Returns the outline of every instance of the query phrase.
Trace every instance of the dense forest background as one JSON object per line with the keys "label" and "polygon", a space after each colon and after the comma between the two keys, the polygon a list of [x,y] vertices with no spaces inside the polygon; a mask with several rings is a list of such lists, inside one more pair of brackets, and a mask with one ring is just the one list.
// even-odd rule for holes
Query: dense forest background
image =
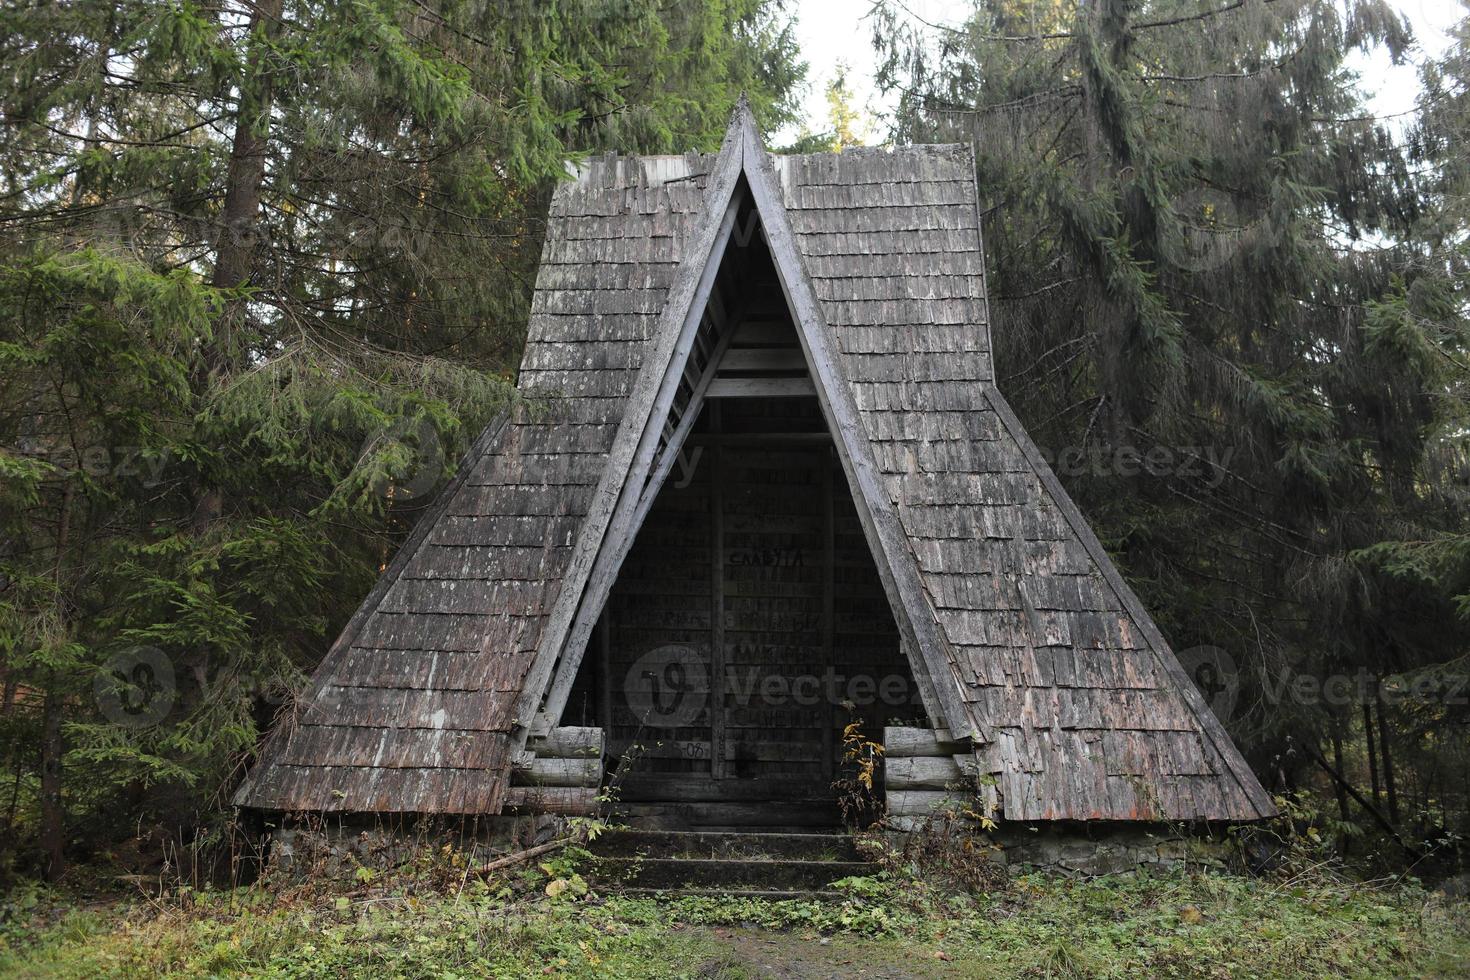
{"label": "dense forest background", "polygon": [[[768,133],[795,122],[805,71],[783,0],[500,0],[121,0],[19,1],[0,8],[0,718],[0,873],[60,873],[67,862],[148,842],[217,840],[229,825],[228,792],[264,728],[309,671],[477,430],[511,398],[548,194],[579,152],[712,149],[742,90]],[[1408,859],[1452,852],[1470,827],[1470,473],[1465,259],[1470,25],[1443,58],[1423,65],[1423,100],[1407,118],[1373,119],[1346,60],[1355,51],[1404,58],[1414,39],[1391,4],[1348,0],[977,0],[965,25],[925,25],[898,2],[879,2],[872,15],[882,86],[899,98],[886,135],[896,142],[971,142],[981,187],[1001,385],[1266,782],[1336,851]],[[827,92],[832,118],[800,148],[851,146],[863,129],[840,78]]]}

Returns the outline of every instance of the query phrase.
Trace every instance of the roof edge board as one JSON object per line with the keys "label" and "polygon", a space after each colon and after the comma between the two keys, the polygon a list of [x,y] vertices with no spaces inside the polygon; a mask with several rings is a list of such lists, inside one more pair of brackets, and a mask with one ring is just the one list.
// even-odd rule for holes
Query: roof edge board
{"label": "roof edge board", "polygon": [[519,756],[533,730],[550,727],[539,709],[557,670],[589,580],[597,566],[610,528],[628,484],[628,477],[644,438],[695,297],[721,241],[721,232],[735,197],[741,171],[743,131],[733,118],[706,187],[703,221],[676,274],[645,355],[603,471],[533,661],[523,681],[514,712],[515,737],[512,758]]}
{"label": "roof edge board", "polygon": [[1008,432],[1015,441],[1072,530],[1143,635],[1156,659],[1168,675],[1172,687],[1182,698],[1199,725],[1200,734],[1210,742],[1260,819],[1277,816],[1277,808],[1219,721],[1204,701],[1192,679],[1185,673],[1176,656],[1142,603],[1116,567],[1087,521],[1046,462],[1009,404],[994,385],[984,385],[983,390],[986,398]]}
{"label": "roof edge board", "polygon": [[669,404],[677,391],[715,279],[729,241],[743,195],[737,193],[731,196],[717,243],[688,313],[672,358],[664,369],[659,395],[646,422],[642,441],[629,469],[614,512],[561,649],[552,678],[531,727],[531,735],[540,736],[556,726],[572,688],[594,628],[624,562],[659,490],[665,481],[694,424],[703,401],[703,394],[714,374],[718,355],[730,341],[728,333],[721,339],[684,412],[682,420],[666,442],[662,454],[657,453],[662,420],[667,418]]}
{"label": "roof edge board", "polygon": [[[397,581],[449,507],[477,462],[510,424],[516,406],[512,404],[489,422],[464,454],[454,475],[419,519],[408,536],[339,634],[336,640],[312,675],[306,697],[296,698],[292,719],[298,710],[309,712],[367,621],[377,610],[387,592]],[[298,727],[291,718],[274,721],[271,734],[257,751],[256,759],[232,797],[233,806],[250,806],[248,799],[261,776],[278,761],[275,757],[287,745]]]}
{"label": "roof edge board", "polygon": [[928,602],[896,514],[882,487],[853,398],[831,350],[826,323],[803,263],[775,178],[770,155],[762,144],[748,108],[739,113],[744,137],[744,170],[784,294],[815,382],[818,398],[838,452],[872,552],[901,629],[921,656],[911,667],[929,676],[919,683],[932,721],[958,735],[985,740],[960,694],[959,681],[950,662],[934,611]]}
{"label": "roof edge board", "polygon": [[[683,372],[690,323],[697,325],[728,239],[730,214],[739,207],[741,175],[760,221],[760,231],[771,251],[789,310],[817,388],[818,398],[864,525],[868,542],[908,649],[920,651],[918,659],[909,658],[926,710],[937,723],[963,737],[980,737],[971,714],[965,706],[954,670],[945,654],[937,619],[926,601],[915,567],[903,565],[905,551],[892,539],[902,531],[880,484],[851,397],[842,378],[834,375],[835,362],[817,301],[797,251],[785,208],[775,188],[770,155],[765,149],[747,105],[736,109],[716,171],[718,180],[732,179],[721,227],[700,268],[700,286],[687,295],[669,297],[655,335],[669,348],[643,364],[638,385],[657,389],[633,402],[624,424],[635,419],[641,433],[638,453],[630,458],[626,470],[610,465],[603,478],[616,473],[621,483],[615,487],[599,486],[598,499],[614,498],[613,513],[597,533],[597,544],[588,572],[569,594],[564,583],[558,602],[572,606],[569,621],[559,629],[554,657],[544,644],[537,657],[547,663],[545,676],[529,675],[516,714],[523,722],[515,752],[521,753],[528,738],[554,727],[573,684],[594,624],[648,509],[646,504],[658,492],[669,467],[650,472],[657,440],[646,439],[663,416],[664,398],[651,399],[650,394],[673,396],[675,365]],[[726,151],[739,147],[733,180],[727,170]],[[681,315],[681,335],[671,347],[666,335]],[[676,432],[666,451],[676,452],[683,441]],[[691,403],[685,414],[692,417],[701,406]],[[660,379],[645,381],[656,365]],[[707,197],[707,210],[720,200]]]}
{"label": "roof edge board", "polygon": [[[975,184],[976,241],[982,260],[980,271],[982,286],[981,297],[987,350],[991,352],[991,383],[981,386],[986,398],[1018,445],[1068,523],[1132,618],[1139,624],[1151,649],[1198,722],[1202,733],[1219,754],[1232,776],[1262,819],[1277,815],[1277,808],[1219,721],[1204,701],[1192,679],[1188,677],[1151,616],[1106,553],[1091,526],[1039,452],[1033,440],[996,385],[988,268],[984,264],[983,212],[976,179]],[[976,173],[974,144],[966,143],[971,163],[970,173]]]}
{"label": "roof edge board", "polygon": [[976,229],[976,247],[979,258],[980,295],[983,318],[984,347],[990,360],[988,373],[992,383],[997,376],[997,370],[995,365],[991,315],[989,304],[989,277],[985,262],[983,218],[985,212],[981,204],[978,187],[978,166],[973,143],[965,143],[970,163],[969,172],[972,176]]}

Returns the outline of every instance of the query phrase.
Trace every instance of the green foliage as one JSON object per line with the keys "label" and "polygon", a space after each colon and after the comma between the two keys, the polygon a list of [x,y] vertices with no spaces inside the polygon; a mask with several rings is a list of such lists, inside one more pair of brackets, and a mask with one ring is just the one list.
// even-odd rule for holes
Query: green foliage
{"label": "green foliage", "polygon": [[[682,965],[698,952],[698,942],[657,927],[628,926],[596,913],[569,914],[554,900],[545,907],[507,908],[495,899],[401,901],[363,905],[342,897],[321,907],[251,907],[203,896],[197,911],[176,929],[156,929],[138,920],[124,927],[131,936],[119,942],[90,933],[68,936],[60,926],[45,935],[38,949],[0,964],[37,976],[73,976],[99,971],[117,977],[242,975],[279,978],[340,976],[351,973],[398,977],[425,976],[451,977],[555,975],[585,977],[671,977],[687,975]],[[85,954],[70,944],[91,942],[94,951]]]}
{"label": "green foliage", "polygon": [[620,917],[651,924],[670,920],[708,926],[750,925],[771,929],[809,929],[823,932],[851,931],[869,935],[902,935],[912,933],[923,921],[920,914],[900,900],[898,889],[887,883],[870,882],[865,879],[844,879],[841,889],[848,897],[841,901],[707,896],[672,896],[662,899],[611,898],[607,904]]}
{"label": "green foliage", "polygon": [[[62,817],[76,837],[98,845],[159,821],[184,839],[223,814],[223,793],[264,726],[282,709],[477,433],[510,403],[549,191],[581,151],[678,151],[715,144],[742,89],[766,126],[787,122],[802,72],[780,0],[659,3],[265,0],[261,3],[84,2],[9,6],[0,12],[0,101],[8,124],[0,148],[0,489],[0,718],[9,791],[0,848],[26,847],[59,818],[42,813],[38,761],[60,753]],[[46,707],[62,715],[59,744],[43,737]]]}
{"label": "green foliage", "polygon": [[843,903],[770,902],[730,898],[671,900],[613,897],[573,903],[541,896],[520,901],[472,892],[285,897],[254,889],[196,892],[132,909],[125,903],[71,912],[56,893],[29,891],[0,928],[0,971],[35,977],[110,976],[459,976],[674,977],[766,975],[774,966],[801,976],[852,968],[853,964],[915,976],[1348,976],[1459,975],[1470,965],[1466,906],[1429,898],[1414,887],[1363,888],[1312,877],[1254,880],[1218,875],[1129,875],[1079,880],[1027,874],[981,898],[942,900],[921,909],[881,890]]}
{"label": "green foliage", "polygon": [[[1255,763],[1291,787],[1328,778],[1295,741],[1321,746],[1320,757],[1353,738],[1363,706],[1389,727],[1398,784],[1390,791],[1359,742],[1346,747],[1353,781],[1386,807],[1388,794],[1470,825],[1465,785],[1449,778],[1467,752],[1465,698],[1379,705],[1375,689],[1421,671],[1461,672],[1470,637],[1465,446],[1470,324],[1465,315],[1464,155],[1466,27],[1444,61],[1425,66],[1426,98],[1407,139],[1398,121],[1372,119],[1348,59],[1354,51],[1400,60],[1412,40],[1400,12],[1380,0],[1295,0],[1258,6],[1151,0],[1091,5],[975,0],[964,23],[938,30],[915,22],[899,3],[879,5],[877,43],[885,62],[879,80],[900,95],[893,136],[902,142],[965,141],[975,149],[987,254],[998,383],[1177,649],[1215,648],[1236,666],[1227,724]],[[1207,452],[1219,465],[1066,468],[1066,458],[1114,460],[1157,452],[1174,461]],[[1282,692],[1297,677],[1349,679],[1351,699],[1295,698]]]}
{"label": "green foliage", "polygon": [[854,94],[849,85],[850,68],[846,62],[838,62],[834,75],[825,88],[824,94],[828,109],[827,119],[828,129],[816,134],[804,128],[802,134],[786,152],[796,153],[839,152],[848,148],[867,145],[871,134],[872,122],[865,111],[854,105]]}

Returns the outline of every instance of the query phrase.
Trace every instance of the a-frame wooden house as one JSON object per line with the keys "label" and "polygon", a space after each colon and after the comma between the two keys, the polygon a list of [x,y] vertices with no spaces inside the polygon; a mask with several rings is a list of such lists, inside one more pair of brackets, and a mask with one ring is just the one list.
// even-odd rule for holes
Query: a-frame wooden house
{"label": "a-frame wooden house", "polygon": [[1270,800],[994,385],[973,159],[966,147],[934,146],[773,157],[742,105],[717,155],[594,158],[555,192],[518,387],[535,407],[491,425],[331,649],[293,718],[268,740],[235,801],[258,810],[489,815],[516,810],[581,811],[613,760],[634,744],[644,746],[620,790],[624,806],[679,808],[694,823],[730,824],[800,805],[829,803],[841,727],[851,719],[929,744],[940,772],[914,775],[922,760],[891,761],[889,786],[938,787],[947,772],[970,776],[999,818],[1020,821],[1248,821],[1275,813]]}

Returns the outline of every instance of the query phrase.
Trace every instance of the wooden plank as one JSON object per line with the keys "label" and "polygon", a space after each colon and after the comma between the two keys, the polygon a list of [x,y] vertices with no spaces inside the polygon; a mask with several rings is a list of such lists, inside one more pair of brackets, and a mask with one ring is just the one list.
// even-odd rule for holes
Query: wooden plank
{"label": "wooden plank", "polygon": [[[713,447],[711,465],[711,581],[711,669],[713,691],[710,700],[711,776],[716,779],[723,779],[726,773],[725,758],[725,726],[726,718],[724,688],[725,665],[724,556],[724,531],[723,454],[719,447]],[[712,407],[712,421],[717,428],[720,421],[718,404]]]}
{"label": "wooden plank", "polygon": [[612,711],[612,676],[611,633],[613,626],[612,613],[605,602],[601,616],[597,639],[598,643],[597,676],[598,689],[597,693],[598,721],[605,728],[611,725]]}
{"label": "wooden plank", "polygon": [[[724,752],[724,759],[751,762],[799,763],[825,766],[829,753],[821,741],[806,740],[796,741],[773,741],[771,731],[764,729],[748,729],[741,732],[746,737],[728,740]],[[830,773],[823,772],[824,785],[830,783]]]}
{"label": "wooden plank", "polygon": [[528,747],[539,758],[583,759],[602,759],[604,752],[604,727],[559,727],[552,729],[545,737],[529,740]]}
{"label": "wooden plank", "polygon": [[930,815],[937,809],[943,807],[957,807],[961,809],[972,809],[978,807],[978,801],[974,796],[956,794],[940,790],[903,790],[886,792],[886,810],[889,815],[895,817],[921,817]]}
{"label": "wooden plank", "polygon": [[[755,703],[745,707],[734,706],[726,708],[725,729],[727,733],[748,729],[798,728],[811,718],[812,710],[810,706],[791,703],[773,707],[762,705],[759,698],[754,698]],[[630,730],[638,728],[644,722],[626,708],[615,708],[615,727]],[[609,736],[609,755],[618,756],[623,743],[630,740],[626,731]],[[704,727],[708,725],[710,716],[707,709],[702,708],[689,719],[689,727]],[[658,738],[657,733],[645,732],[637,740],[639,744],[650,745]]]}
{"label": "wooden plank", "polygon": [[670,436],[649,478],[635,509],[632,524],[633,531],[624,542],[622,556],[616,559],[619,565],[631,548],[637,531],[642,525],[697,422],[709,388],[716,376],[716,364],[728,346],[730,334],[723,334],[717,342],[711,357],[691,393],[689,402],[679,423]]}
{"label": "wooden plank", "polygon": [[[816,741],[771,741],[769,728],[737,730],[737,737],[726,740],[723,758],[732,761],[736,760],[764,762],[795,762],[817,764],[822,761],[823,745]],[[711,758],[710,742],[694,739],[661,739],[656,741],[640,740],[639,758],[706,760]],[[624,743],[616,742],[615,747]]]}
{"label": "wooden plank", "polygon": [[833,800],[818,801],[741,803],[730,801],[674,804],[659,802],[617,804],[614,813],[619,819],[634,821],[641,827],[658,827],[662,829],[727,829],[765,828],[776,830],[789,830],[799,828],[819,828],[830,831],[841,824],[841,816]]}
{"label": "wooden plank", "polygon": [[[915,790],[920,789],[961,791],[973,788],[972,778],[955,756],[941,757],[887,757],[884,762],[884,781],[888,790]],[[978,769],[975,760],[971,758],[969,768],[971,775]]]}
{"label": "wooden plank", "polygon": [[800,349],[792,347],[785,348],[752,348],[728,350],[720,360],[717,367],[718,372],[735,371],[755,372],[774,371],[801,371],[806,370],[807,365]]}
{"label": "wooden plank", "polygon": [[[644,482],[640,475],[646,471],[658,446],[657,427],[665,417],[693,343],[737,215],[740,199],[736,186],[742,165],[744,133],[732,125],[713,168],[704,198],[705,218],[674,279],[615,439],[543,636],[515,712],[522,742],[532,734],[543,734],[557,723],[587,644],[569,641],[583,604],[595,607],[590,618],[594,620],[618,570],[603,556],[610,536],[615,544],[631,535],[628,525]],[[599,594],[596,602],[585,602],[589,590]],[[548,710],[537,711],[544,700]]]}
{"label": "wooden plank", "polygon": [[717,376],[708,387],[706,398],[761,398],[784,397],[809,397],[816,393],[812,380],[808,377],[776,378],[723,378]]}
{"label": "wooden plank", "polygon": [[635,744],[639,747],[636,754],[639,759],[706,760],[711,758],[710,744],[707,740],[695,739],[650,739],[645,732],[639,739],[614,739],[610,747],[615,755],[620,757]]}
{"label": "wooden plank", "polygon": [[[819,688],[828,660],[822,649],[822,468],[817,464],[824,452],[789,452],[773,457],[768,447],[725,452],[717,481],[726,493],[724,548],[724,642],[726,675],[740,700],[752,697],[757,705],[771,697],[792,704],[787,718],[757,731],[727,732],[726,772],[741,779],[796,774],[830,784],[825,765],[832,754],[823,742],[829,705]],[[753,517],[738,533],[730,533],[731,510]],[[763,748],[768,742],[792,745],[791,752]],[[790,518],[781,523],[761,519],[773,513]],[[769,680],[781,685],[770,690],[762,686]],[[793,680],[806,686],[791,690]],[[739,411],[727,405],[721,412]],[[762,689],[779,692],[762,696]]]}
{"label": "wooden plank", "polygon": [[710,294],[703,313],[708,315],[717,334],[721,332],[728,321],[728,313],[724,296],[724,288],[717,276],[711,280]]}
{"label": "wooden plank", "polygon": [[831,786],[816,772],[809,776],[765,777],[717,780],[698,774],[687,777],[634,772],[626,774],[619,782],[620,799],[631,801],[702,802],[775,801],[832,801]]}
{"label": "wooden plank", "polygon": [[546,700],[545,717],[560,717],[575,680],[576,671],[596,615],[604,608],[617,575],[632,548],[636,538],[699,416],[707,391],[715,376],[715,365],[729,344],[730,332],[724,332],[716,344],[708,364],[691,394],[682,418],[665,443],[628,521],[622,539],[613,542],[609,552],[598,556],[598,561],[564,647],[575,658],[570,664],[563,663],[554,679]]}
{"label": "wooden plank", "polygon": [[[823,452],[821,489],[823,506],[822,621],[822,649],[824,665],[834,670],[838,667],[834,661],[835,607],[835,527],[833,466]],[[835,778],[837,749],[836,745],[837,727],[839,723],[836,700],[828,697],[825,704],[823,732],[824,754],[824,775],[830,780]]]}
{"label": "wooden plank", "polygon": [[597,788],[602,783],[603,767],[600,758],[546,758],[536,757],[528,768],[516,768],[512,774],[512,785],[530,786],[575,787]]}
{"label": "wooden plank", "polygon": [[567,815],[572,816],[590,816],[597,811],[599,804],[599,790],[594,788],[549,786],[512,786],[506,791],[505,809],[517,812]]}
{"label": "wooden plank", "polygon": [[907,538],[881,480],[850,389],[839,371],[827,335],[827,328],[810,281],[805,273],[787,213],[752,116],[747,111],[741,114],[745,176],[763,221],[772,256],[804,352],[811,369],[824,417],[836,436],[835,441],[863,526],[900,625],[919,657],[910,660],[931,720],[969,736],[976,727],[963,701],[950,656],[908,547]]}
{"label": "wooden plank", "polygon": [[732,343],[732,347],[761,347],[796,346],[797,340],[792,325],[787,319],[763,320],[751,318],[740,323],[735,330]]}
{"label": "wooden plank", "polygon": [[[640,531],[607,602],[617,626],[612,649],[612,674],[616,679],[609,752],[615,758],[635,758],[639,769],[654,772],[709,772],[709,639],[712,628],[710,598],[710,453],[703,453],[688,488],[665,487]],[[639,671],[652,672],[655,689],[641,688],[654,698],[631,706],[622,684],[637,662]],[[656,715],[651,725],[644,711],[654,704],[681,709],[678,727],[667,727]],[[673,738],[701,742],[696,751],[658,747],[658,743]],[[632,743],[647,750],[627,753]]]}
{"label": "wooden plank", "polygon": [[882,731],[885,757],[946,757],[969,752],[969,744],[952,739],[947,731],[919,728],[889,726]]}
{"label": "wooden plank", "polygon": [[822,446],[831,445],[832,437],[830,431],[816,432],[727,433],[700,433],[691,435],[688,441],[690,445],[746,447],[759,446]]}

